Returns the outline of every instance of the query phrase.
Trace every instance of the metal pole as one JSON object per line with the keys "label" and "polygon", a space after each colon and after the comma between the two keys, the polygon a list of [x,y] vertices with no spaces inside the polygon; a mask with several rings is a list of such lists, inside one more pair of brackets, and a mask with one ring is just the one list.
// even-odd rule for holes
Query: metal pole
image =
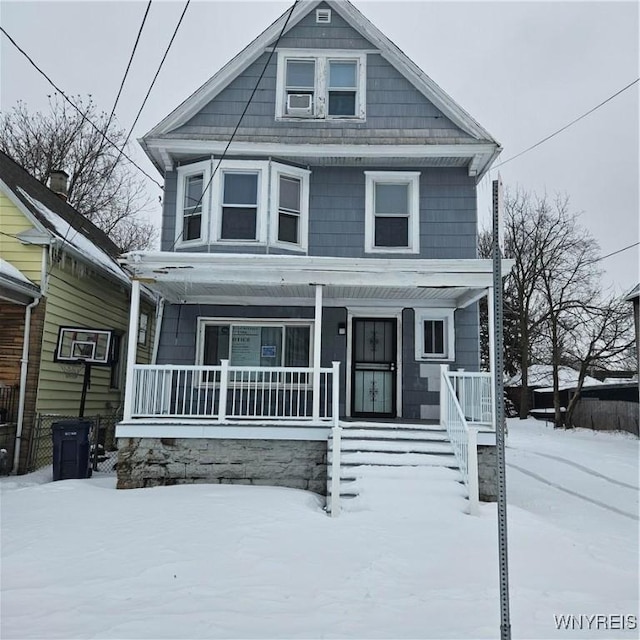
{"label": "metal pole", "polygon": [[498,493],[497,509],[498,517],[499,573],[500,583],[501,617],[500,640],[511,640],[511,631],[509,605],[507,530],[507,515],[504,444],[504,397],[503,326],[503,291],[501,261],[501,227],[502,185],[500,177],[493,181],[493,294],[495,336],[494,345],[495,353],[494,358],[495,368],[494,372],[495,404],[496,455],[497,459]]}

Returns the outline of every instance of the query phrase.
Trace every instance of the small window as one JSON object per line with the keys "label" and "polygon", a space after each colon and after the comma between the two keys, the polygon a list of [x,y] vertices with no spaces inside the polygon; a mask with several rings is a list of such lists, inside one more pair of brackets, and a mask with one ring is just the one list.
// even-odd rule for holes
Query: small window
{"label": "small window", "polygon": [[222,203],[221,240],[257,240],[258,181],[258,175],[254,173],[245,173],[225,172]]}
{"label": "small window", "polygon": [[357,62],[353,61],[331,60],[329,64],[328,95],[328,115],[342,117],[351,116],[355,116],[357,112],[357,95],[358,77]]}
{"label": "small window", "polygon": [[366,190],[365,251],[370,252],[386,252],[419,253],[419,173],[409,172],[366,172]]}
{"label": "small window", "polygon": [[208,211],[211,189],[210,180],[210,161],[206,161],[178,167],[177,172],[176,217],[176,228],[175,245],[198,245],[207,241],[208,229]]}
{"label": "small window", "polygon": [[454,309],[417,309],[415,312],[416,316],[415,331],[415,344],[416,360],[433,360],[450,361],[454,359]]}

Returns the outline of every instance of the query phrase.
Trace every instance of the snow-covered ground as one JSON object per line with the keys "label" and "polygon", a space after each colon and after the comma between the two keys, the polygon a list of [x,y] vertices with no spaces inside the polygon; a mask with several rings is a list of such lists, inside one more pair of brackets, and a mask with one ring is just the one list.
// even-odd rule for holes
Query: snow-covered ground
{"label": "snow-covered ground", "polygon": [[[467,516],[463,489],[449,469],[433,468],[366,473],[360,494],[336,520],[325,516],[322,499],[305,491],[263,487],[195,485],[116,492],[114,476],[50,483],[50,469],[29,476],[2,479],[1,638],[16,638],[172,638],[499,638],[499,602],[496,505],[482,505],[480,517]],[[541,422],[511,420],[507,456],[512,637],[517,638],[638,638],[638,629],[622,630],[638,612],[638,440],[623,434],[555,431]],[[586,630],[557,630],[554,616],[574,615]],[[615,616],[592,621],[591,631],[583,615]]]}

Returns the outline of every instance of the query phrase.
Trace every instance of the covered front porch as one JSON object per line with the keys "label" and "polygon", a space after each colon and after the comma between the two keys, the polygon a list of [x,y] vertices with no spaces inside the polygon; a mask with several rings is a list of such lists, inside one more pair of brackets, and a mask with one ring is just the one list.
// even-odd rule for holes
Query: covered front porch
{"label": "covered front porch", "polygon": [[490,433],[495,420],[491,375],[479,371],[479,345],[476,301],[492,294],[492,268],[489,260],[356,259],[299,256],[165,253],[131,253],[124,258],[124,265],[134,275],[129,335],[137,335],[140,283],[156,292],[163,300],[157,331],[154,365],[140,365],[135,362],[135,342],[128,349],[124,419],[117,429],[117,438],[196,439],[325,442],[332,436],[334,453],[343,419],[395,422],[437,422],[447,427],[453,447],[465,458],[469,429]]}

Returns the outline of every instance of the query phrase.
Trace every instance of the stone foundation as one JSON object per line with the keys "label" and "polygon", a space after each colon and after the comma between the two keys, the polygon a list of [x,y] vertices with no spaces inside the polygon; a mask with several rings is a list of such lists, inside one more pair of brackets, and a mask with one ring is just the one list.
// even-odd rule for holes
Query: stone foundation
{"label": "stone foundation", "polygon": [[479,497],[481,501],[488,502],[496,502],[498,493],[497,455],[495,446],[491,445],[478,445],[478,463]]}
{"label": "stone foundation", "polygon": [[325,496],[327,483],[327,441],[260,440],[185,438],[119,438],[118,446],[117,488],[126,489],[181,484],[204,483],[246,484],[280,486],[310,490]]}

